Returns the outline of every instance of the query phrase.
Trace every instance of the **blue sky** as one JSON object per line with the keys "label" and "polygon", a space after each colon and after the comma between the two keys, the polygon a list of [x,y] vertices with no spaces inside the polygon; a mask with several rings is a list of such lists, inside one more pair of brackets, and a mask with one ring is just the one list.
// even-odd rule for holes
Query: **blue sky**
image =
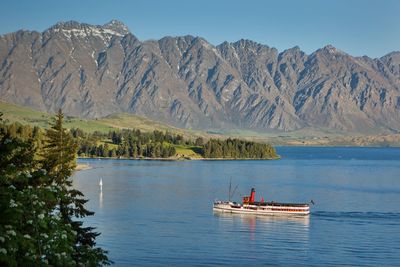
{"label": "blue sky", "polygon": [[42,31],[59,21],[75,20],[92,24],[103,24],[113,19],[118,19],[125,23],[140,40],[157,39],[168,35],[173,36],[190,34],[203,37],[216,46],[226,40],[232,42],[241,39],[250,39],[276,48],[280,51],[298,45],[303,51],[310,53],[328,44],[332,45],[348,53],[358,56],[367,55],[373,57],[380,57],[392,51],[400,51],[400,1],[396,0],[302,0],[284,0],[280,1],[254,0],[209,0],[201,1],[179,0],[140,0],[136,1],[120,0],[70,0],[66,1],[46,0],[30,1],[22,0],[1,1],[0,5],[2,12],[0,19],[0,35],[22,29]]}

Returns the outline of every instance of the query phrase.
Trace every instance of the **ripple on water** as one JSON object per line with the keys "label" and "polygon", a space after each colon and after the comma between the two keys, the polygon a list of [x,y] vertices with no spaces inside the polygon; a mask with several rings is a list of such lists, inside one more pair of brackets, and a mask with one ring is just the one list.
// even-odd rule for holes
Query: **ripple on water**
{"label": "ripple on water", "polygon": [[[154,162],[101,160],[81,160],[94,168],[74,174],[74,186],[83,191],[89,200],[88,209],[96,212],[95,216],[85,220],[88,224],[96,226],[98,231],[102,233],[97,240],[99,245],[109,250],[111,259],[119,266],[261,266],[397,266],[400,261],[400,179],[400,149],[358,149],[336,148],[332,149],[296,148],[283,148],[280,153],[284,159],[276,161],[206,162]],[[298,218],[274,216],[270,217],[257,217],[238,215],[216,214],[212,213],[212,200],[226,197],[230,175],[238,186],[237,201],[254,186],[258,195],[271,200],[303,202],[313,198],[317,204],[312,207],[312,214],[306,218]],[[101,176],[103,183],[103,191],[100,197],[98,185]]]}

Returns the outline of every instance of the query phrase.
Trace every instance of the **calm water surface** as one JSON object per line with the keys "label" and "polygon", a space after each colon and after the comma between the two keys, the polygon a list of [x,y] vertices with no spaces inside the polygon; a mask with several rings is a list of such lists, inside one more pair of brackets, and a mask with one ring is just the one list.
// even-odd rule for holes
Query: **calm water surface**
{"label": "calm water surface", "polygon": [[[400,266],[400,149],[385,148],[277,148],[283,159],[274,161],[196,161],[174,162],[122,160],[78,160],[92,165],[92,169],[78,172],[74,175],[74,186],[84,192],[89,201],[87,207],[97,213],[86,221],[102,233],[98,238],[98,244],[109,251],[109,256],[117,266],[178,266],[182,265],[209,266],[223,265],[228,266],[260,265],[281,266]],[[213,214],[212,203],[215,199],[227,199],[230,177],[233,185],[238,185],[234,199],[239,201],[242,196],[249,194],[251,187],[256,187],[256,199],[292,202],[308,202],[313,198],[312,214],[306,218],[236,216]],[[98,184],[101,177],[103,181],[103,190],[101,194]]]}

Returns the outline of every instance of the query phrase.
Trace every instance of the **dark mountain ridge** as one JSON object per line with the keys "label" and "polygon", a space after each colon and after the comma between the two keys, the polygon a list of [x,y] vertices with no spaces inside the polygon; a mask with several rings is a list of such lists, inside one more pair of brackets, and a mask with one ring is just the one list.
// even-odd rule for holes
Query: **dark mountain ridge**
{"label": "dark mountain ridge", "polygon": [[200,129],[227,128],[291,131],[307,127],[343,132],[376,133],[397,133],[400,129],[400,52],[392,52],[380,58],[354,57],[328,45],[308,55],[297,46],[280,52],[276,49],[248,40],[242,40],[232,43],[227,42],[214,46],[201,37],[188,36],[176,37],[165,37],[159,40],[139,41],[123,23],[114,20],[104,25],[92,25],[71,21],[58,23],[43,32],[27,31],[22,30],[0,36],[0,99],[8,102],[31,107],[51,113],[61,107],[67,115],[89,118],[103,117],[116,112],[129,112],[183,127]]}

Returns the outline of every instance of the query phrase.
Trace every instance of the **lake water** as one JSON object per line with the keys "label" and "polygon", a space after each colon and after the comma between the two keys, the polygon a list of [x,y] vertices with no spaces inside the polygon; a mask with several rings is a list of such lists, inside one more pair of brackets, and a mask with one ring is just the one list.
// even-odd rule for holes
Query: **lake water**
{"label": "lake water", "polygon": [[[74,186],[83,192],[89,200],[87,207],[97,214],[85,220],[103,234],[98,237],[98,244],[109,251],[109,256],[116,266],[218,266],[257,266],[261,265],[278,266],[400,266],[400,148],[336,148],[284,147],[276,149],[283,159],[272,161],[187,161],[179,162],[83,159],[78,161],[91,165],[93,169],[77,172],[74,176]],[[256,190],[256,200],[261,199],[288,202],[308,202],[313,199],[315,204],[309,217],[295,218],[278,216],[262,217],[213,214],[212,203],[215,199],[227,199],[230,178],[233,185],[238,186],[233,200],[239,201],[243,195],[248,195],[253,186]],[[100,177],[104,181],[102,194],[98,186]]]}

